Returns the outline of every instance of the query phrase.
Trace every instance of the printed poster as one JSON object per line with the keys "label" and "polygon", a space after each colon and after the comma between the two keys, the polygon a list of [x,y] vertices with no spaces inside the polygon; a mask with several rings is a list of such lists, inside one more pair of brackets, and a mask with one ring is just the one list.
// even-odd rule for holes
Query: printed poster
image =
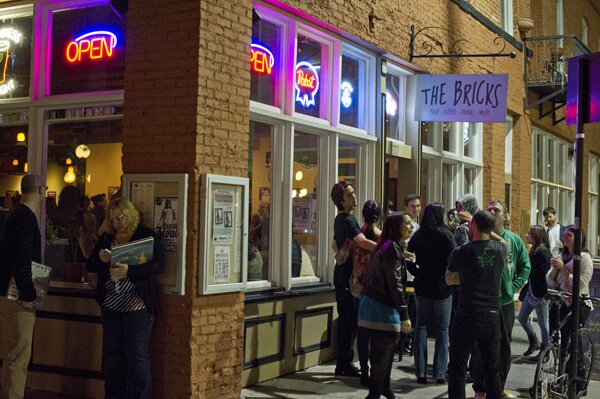
{"label": "printed poster", "polygon": [[154,228],[156,232],[161,238],[165,252],[177,253],[178,224],[178,197],[154,197]]}
{"label": "printed poster", "polygon": [[145,226],[153,226],[154,202],[154,183],[150,182],[144,183],[133,183],[131,187],[131,200],[140,214],[140,221]]}
{"label": "printed poster", "polygon": [[233,240],[233,220],[234,200],[235,190],[220,189],[213,191],[213,242],[216,243],[230,244]]}
{"label": "printed poster", "polygon": [[215,246],[214,251],[214,283],[228,283],[230,278],[230,248],[226,246]]}

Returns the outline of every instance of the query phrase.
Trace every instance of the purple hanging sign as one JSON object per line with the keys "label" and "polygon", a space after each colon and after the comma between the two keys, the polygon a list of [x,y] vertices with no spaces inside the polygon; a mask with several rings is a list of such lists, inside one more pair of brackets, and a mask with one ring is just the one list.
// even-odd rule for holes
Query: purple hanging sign
{"label": "purple hanging sign", "polygon": [[[569,58],[568,63],[567,98],[566,103],[566,125],[575,125],[577,122],[578,90],[578,84],[580,79],[585,79],[584,83],[587,87],[589,98],[589,106],[586,120],[581,122],[588,123],[600,122],[600,52]],[[579,76],[578,59],[586,59],[588,63],[588,76]]]}
{"label": "purple hanging sign", "polygon": [[505,123],[507,111],[508,74],[449,74],[445,75],[429,74],[422,74],[415,77],[417,79],[414,117],[416,121],[469,122],[496,122]]}

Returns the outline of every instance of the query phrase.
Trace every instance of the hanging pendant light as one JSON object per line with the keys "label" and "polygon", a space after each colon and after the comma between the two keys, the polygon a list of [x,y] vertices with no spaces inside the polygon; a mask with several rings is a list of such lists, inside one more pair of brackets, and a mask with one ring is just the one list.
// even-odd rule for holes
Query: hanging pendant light
{"label": "hanging pendant light", "polygon": [[75,175],[73,166],[69,166],[67,169],[67,171],[64,176],[64,181],[69,184],[73,183],[76,179],[76,175]]}
{"label": "hanging pendant light", "polygon": [[17,142],[25,142],[26,138],[25,134],[24,132],[20,132],[18,133],[17,134]]}
{"label": "hanging pendant light", "polygon": [[82,159],[88,158],[91,152],[90,148],[85,144],[81,144],[75,148],[75,153],[78,158],[84,158]]}

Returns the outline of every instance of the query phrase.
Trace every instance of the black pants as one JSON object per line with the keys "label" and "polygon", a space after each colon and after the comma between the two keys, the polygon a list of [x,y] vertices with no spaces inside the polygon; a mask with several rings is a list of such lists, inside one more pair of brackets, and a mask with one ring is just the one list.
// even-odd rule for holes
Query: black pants
{"label": "black pants", "polygon": [[379,399],[381,395],[390,392],[390,378],[394,355],[394,349],[398,342],[400,334],[398,332],[369,329],[365,328],[365,331],[371,343],[369,359],[371,364],[371,372],[369,384],[369,394],[366,398]]}
{"label": "black pants", "polygon": [[362,327],[358,327],[356,335],[357,347],[358,355],[360,366],[362,376],[367,376],[369,371],[369,367],[368,363],[369,359],[369,354],[370,340],[367,329]]}
{"label": "black pants", "polygon": [[500,312],[496,310],[478,310],[457,308],[450,334],[449,366],[448,373],[449,377],[448,386],[449,399],[465,399],[465,379],[467,363],[474,345],[478,345],[483,362],[482,366],[485,374],[487,399],[501,399],[501,390],[499,369],[500,361]]}
{"label": "black pants", "polygon": [[340,371],[349,368],[352,363],[354,355],[352,348],[356,334],[357,322],[357,300],[353,297],[348,289],[339,289],[336,286],[336,298],[338,315],[337,334],[337,355],[336,370]]}
{"label": "black pants", "polygon": [[[515,315],[514,302],[501,306],[500,321],[500,333],[499,356],[499,368],[501,389],[504,389],[511,365],[512,360],[511,353],[512,331],[515,320]],[[486,392],[486,377],[485,366],[478,345],[475,345],[471,359],[470,366],[470,373],[473,380],[473,388],[475,392]]]}

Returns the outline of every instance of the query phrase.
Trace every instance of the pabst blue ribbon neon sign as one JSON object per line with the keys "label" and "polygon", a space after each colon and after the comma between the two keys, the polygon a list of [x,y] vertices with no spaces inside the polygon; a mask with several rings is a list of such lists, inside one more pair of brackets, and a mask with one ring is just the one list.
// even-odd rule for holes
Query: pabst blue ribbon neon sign
{"label": "pabst blue ribbon neon sign", "polygon": [[257,73],[271,75],[273,66],[274,68],[275,59],[272,53],[269,49],[264,46],[257,44],[251,44],[251,61],[250,59],[252,71]]}
{"label": "pabst blue ribbon neon sign", "polygon": [[0,95],[5,95],[14,91],[17,87],[17,81],[13,79],[7,79],[7,71],[10,58],[15,56],[10,53],[14,50],[15,45],[20,44],[22,37],[21,33],[13,28],[2,28],[0,31]]}
{"label": "pabst blue ribbon neon sign", "polygon": [[315,97],[319,88],[319,76],[315,67],[308,62],[303,61],[296,64],[295,73],[295,81],[294,81],[296,93],[296,101],[300,103],[303,107],[308,107],[315,104]]}
{"label": "pabst blue ribbon neon sign", "polygon": [[68,61],[72,63],[82,61],[83,59],[98,60],[113,56],[114,50],[117,45],[117,38],[115,34],[109,31],[93,31],[80,36],[67,44],[66,51],[66,57]]}

